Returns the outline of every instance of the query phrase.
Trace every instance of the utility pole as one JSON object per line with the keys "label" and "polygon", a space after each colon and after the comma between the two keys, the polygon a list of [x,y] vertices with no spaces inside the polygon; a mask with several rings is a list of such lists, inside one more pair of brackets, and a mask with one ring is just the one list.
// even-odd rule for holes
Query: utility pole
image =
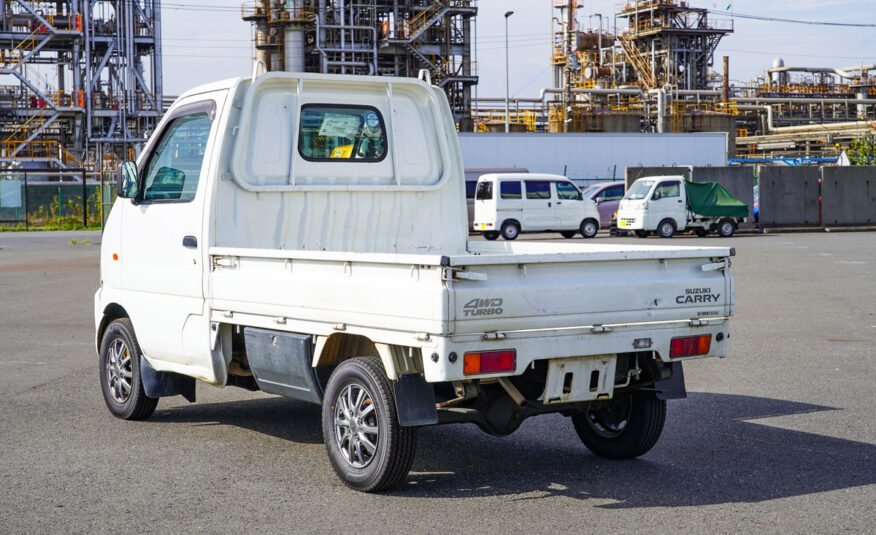
{"label": "utility pole", "polygon": [[562,131],[569,132],[570,110],[572,99],[571,77],[572,65],[572,43],[575,0],[568,0],[567,3],[566,16],[567,16],[565,32],[565,47],[564,86],[562,109],[563,126]]}
{"label": "utility pole", "polygon": [[508,11],[504,14],[505,20],[505,52],[506,66],[505,73],[506,81],[505,104],[505,132],[510,133],[510,95],[509,72],[509,55],[508,32],[509,17],[515,13],[512,11]]}

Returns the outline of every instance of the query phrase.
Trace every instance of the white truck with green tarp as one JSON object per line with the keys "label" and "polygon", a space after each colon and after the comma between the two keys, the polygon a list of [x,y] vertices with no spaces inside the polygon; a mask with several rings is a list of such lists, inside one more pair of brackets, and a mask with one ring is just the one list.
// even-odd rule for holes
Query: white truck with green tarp
{"label": "white truck with green tarp", "polygon": [[705,236],[711,231],[715,231],[722,237],[732,236],[740,223],[747,221],[749,208],[747,204],[736,199],[719,184],[714,182],[698,183],[687,181],[681,176],[658,176],[639,179],[629,189],[619,204],[617,218],[618,231],[633,231],[638,237],[647,237],[652,231],[662,238],[671,238],[676,232],[689,230],[700,236]]}

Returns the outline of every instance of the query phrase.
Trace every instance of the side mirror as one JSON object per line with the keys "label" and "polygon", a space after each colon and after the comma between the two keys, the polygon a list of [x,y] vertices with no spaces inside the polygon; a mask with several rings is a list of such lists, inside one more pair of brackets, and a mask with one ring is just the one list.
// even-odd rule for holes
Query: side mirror
{"label": "side mirror", "polygon": [[602,201],[602,199],[598,197],[592,200],[594,200],[594,201],[597,205],[601,203]]}
{"label": "side mirror", "polygon": [[652,196],[652,200],[658,200],[662,197],[660,192],[655,191],[653,195]]}
{"label": "side mirror", "polygon": [[119,168],[119,173],[117,179],[117,193],[118,197],[127,198],[135,198],[138,193],[138,180],[136,164],[131,161],[125,161]]}

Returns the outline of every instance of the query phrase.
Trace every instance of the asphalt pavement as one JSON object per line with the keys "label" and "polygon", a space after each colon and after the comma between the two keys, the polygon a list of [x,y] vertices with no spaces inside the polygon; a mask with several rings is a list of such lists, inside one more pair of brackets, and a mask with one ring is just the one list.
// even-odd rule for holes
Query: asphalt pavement
{"label": "asphalt pavement", "polygon": [[[350,491],[335,478],[322,445],[319,407],[264,394],[198,384],[198,402],[191,405],[180,397],[162,398],[153,417],[140,423],[112,418],[100,395],[93,339],[92,295],[98,284],[98,232],[0,233],[0,533],[572,533],[872,533],[876,516],[876,232],[740,235],[731,239],[678,237],[671,240],[597,237],[594,242],[733,246],[737,301],[728,358],[696,361],[684,365],[689,399],[670,401],[666,427],[656,448],[635,461],[609,461],[592,456],[579,441],[568,419],[557,414],[528,420],[509,438],[492,438],[470,425],[423,428],[412,473],[397,490],[373,496]],[[522,240],[556,240],[556,235],[525,235]]]}

